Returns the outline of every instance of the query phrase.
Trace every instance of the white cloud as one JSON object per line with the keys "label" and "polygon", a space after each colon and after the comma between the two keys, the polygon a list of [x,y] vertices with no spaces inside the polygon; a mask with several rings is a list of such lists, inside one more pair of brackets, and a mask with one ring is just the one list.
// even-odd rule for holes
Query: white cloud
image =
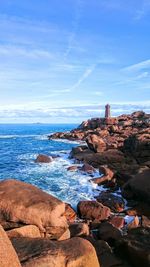
{"label": "white cloud", "polygon": [[24,47],[22,47],[11,45],[13,46],[7,45],[1,45],[0,48],[0,56],[15,57],[19,56],[24,57],[36,59],[46,58],[47,59],[51,59],[55,56],[53,54],[48,51],[40,49],[28,49]]}
{"label": "white cloud", "polygon": [[[15,120],[22,122],[23,121],[30,122],[34,122],[38,121],[43,122],[50,122],[54,121],[55,123],[60,122],[61,122],[62,117],[64,122],[68,119],[68,122],[78,121],[80,123],[82,119],[87,119],[93,117],[103,117],[104,115],[104,110],[105,104],[101,105],[74,106],[70,107],[54,108],[49,108],[47,107],[30,109],[24,106],[24,107],[19,106],[15,108],[15,106],[9,106],[11,107],[6,106],[2,108],[1,106],[0,111],[0,122],[3,121],[15,122]],[[115,116],[119,115],[123,113],[130,113],[139,110],[143,110],[146,112],[150,112],[150,101],[143,101],[139,102],[117,103],[111,103],[111,111],[113,116]]]}
{"label": "white cloud", "polygon": [[147,60],[139,62],[139,63],[128,66],[123,69],[125,71],[139,71],[145,69],[149,69],[150,67],[150,59],[147,59]]}

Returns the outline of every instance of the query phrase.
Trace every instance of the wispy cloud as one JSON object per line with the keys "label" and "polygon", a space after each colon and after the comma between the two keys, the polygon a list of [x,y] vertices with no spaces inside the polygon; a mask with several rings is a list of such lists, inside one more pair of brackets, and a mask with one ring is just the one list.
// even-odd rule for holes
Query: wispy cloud
{"label": "wispy cloud", "polygon": [[139,62],[140,63],[134,64],[124,68],[123,70],[128,71],[140,71],[141,70],[150,68],[150,59],[147,59],[147,60]]}
{"label": "wispy cloud", "polygon": [[70,89],[72,91],[80,86],[80,84],[84,82],[92,73],[95,69],[96,68],[96,64],[92,65],[91,67],[87,68],[83,74],[79,79]]}
{"label": "wispy cloud", "polygon": [[75,44],[75,39],[79,26],[79,24],[82,12],[83,4],[83,0],[77,0],[75,9],[75,13],[74,18],[72,24],[72,28],[73,26],[72,32],[71,32],[69,37],[68,44],[67,48],[64,54],[64,58],[66,61],[67,56],[68,56],[72,49],[73,48],[75,47],[74,42]]}
{"label": "wispy cloud", "polygon": [[46,50],[38,49],[34,49],[17,46],[11,45],[0,45],[0,56],[12,57],[22,57],[35,59],[39,59],[43,58],[47,59],[51,59],[55,56],[53,54]]}

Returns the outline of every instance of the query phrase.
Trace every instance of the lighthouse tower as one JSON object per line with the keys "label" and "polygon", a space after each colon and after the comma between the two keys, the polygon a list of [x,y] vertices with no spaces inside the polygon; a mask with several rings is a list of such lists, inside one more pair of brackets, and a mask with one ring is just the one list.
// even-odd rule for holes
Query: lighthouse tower
{"label": "lighthouse tower", "polygon": [[105,107],[105,118],[110,118],[110,105],[108,103]]}

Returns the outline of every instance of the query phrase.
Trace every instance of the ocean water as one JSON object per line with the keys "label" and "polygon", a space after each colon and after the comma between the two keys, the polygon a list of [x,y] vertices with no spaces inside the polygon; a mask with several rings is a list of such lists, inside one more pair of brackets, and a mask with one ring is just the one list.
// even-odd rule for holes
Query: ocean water
{"label": "ocean water", "polygon": [[[77,125],[67,125],[37,124],[0,124],[0,180],[11,178],[16,179],[30,183],[57,197],[62,200],[71,204],[75,207],[79,200],[92,199],[94,192],[94,186],[88,181],[91,177],[80,172],[68,172],[67,170],[68,166],[72,165],[74,162],[68,159],[71,148],[77,146],[78,142],[70,142],[66,140],[48,140],[47,135],[59,131],[68,131],[76,127]],[[56,158],[52,163],[46,164],[39,164],[34,162],[39,153],[50,155],[59,155],[60,157]]]}

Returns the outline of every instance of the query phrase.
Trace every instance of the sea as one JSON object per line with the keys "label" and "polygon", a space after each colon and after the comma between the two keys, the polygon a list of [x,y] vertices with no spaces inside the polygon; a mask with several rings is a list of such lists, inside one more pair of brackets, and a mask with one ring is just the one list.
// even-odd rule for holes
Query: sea
{"label": "sea", "polygon": [[[69,155],[72,147],[76,147],[80,143],[66,140],[48,140],[48,135],[60,131],[69,131],[78,126],[74,124],[0,124],[0,180],[7,179],[15,179],[30,183],[68,203],[70,203],[75,209],[77,204],[81,200],[93,199],[95,190],[95,186],[90,182],[91,176],[88,175],[79,171],[75,172],[66,171],[68,167],[74,164],[74,160],[69,159]],[[35,163],[35,159],[39,154],[43,154],[57,156],[52,163],[44,164]]]}

